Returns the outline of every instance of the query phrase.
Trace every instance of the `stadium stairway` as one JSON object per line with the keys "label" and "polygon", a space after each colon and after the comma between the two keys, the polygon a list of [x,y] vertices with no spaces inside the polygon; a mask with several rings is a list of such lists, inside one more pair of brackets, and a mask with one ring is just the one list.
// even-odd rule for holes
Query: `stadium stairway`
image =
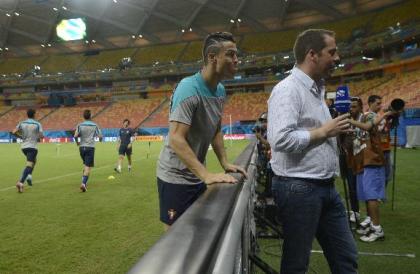
{"label": "stadium stairway", "polygon": [[0,113],[0,117],[7,114],[7,113],[12,111],[17,107],[15,106],[14,106],[10,108],[9,109],[2,113]]}
{"label": "stadium stairway", "polygon": [[43,117],[39,119],[40,122],[53,113],[57,111],[60,107],[57,107],[55,108],[44,116]]}
{"label": "stadium stairway", "polygon": [[168,97],[164,97],[166,98],[152,111],[146,116],[144,120],[139,123],[135,128],[139,128],[145,123],[148,121],[153,120],[154,116],[161,111],[164,106],[168,103],[169,99]]}
{"label": "stadium stairway", "polygon": [[98,112],[92,116],[92,119],[96,117],[105,111],[110,107],[112,106],[113,102],[109,102],[105,107]]}

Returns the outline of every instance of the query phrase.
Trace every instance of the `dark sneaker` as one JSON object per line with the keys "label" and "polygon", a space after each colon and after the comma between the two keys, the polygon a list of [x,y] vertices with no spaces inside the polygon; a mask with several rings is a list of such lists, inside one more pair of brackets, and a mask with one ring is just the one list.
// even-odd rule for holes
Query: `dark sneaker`
{"label": "dark sneaker", "polygon": [[86,185],[82,183],[80,187],[80,188],[82,192],[86,192],[87,190],[87,186]]}
{"label": "dark sneaker", "polygon": [[114,171],[118,173],[122,173],[121,172],[118,168],[114,168]]}

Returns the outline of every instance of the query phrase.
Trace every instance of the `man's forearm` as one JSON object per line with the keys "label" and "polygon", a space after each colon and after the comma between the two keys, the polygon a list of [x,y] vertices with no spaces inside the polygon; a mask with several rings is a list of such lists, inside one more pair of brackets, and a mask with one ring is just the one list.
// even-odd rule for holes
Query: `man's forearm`
{"label": "man's forearm", "polygon": [[225,168],[226,164],[228,163],[226,153],[224,146],[223,136],[221,131],[219,131],[215,136],[212,141],[212,146],[215,153],[222,167]]}
{"label": "man's forearm", "polygon": [[176,135],[172,135],[170,138],[169,144],[172,150],[176,153],[179,158],[187,167],[190,171],[203,181],[204,181],[209,172],[207,170],[203,164],[199,161],[188,143],[185,139],[181,137],[177,137]]}

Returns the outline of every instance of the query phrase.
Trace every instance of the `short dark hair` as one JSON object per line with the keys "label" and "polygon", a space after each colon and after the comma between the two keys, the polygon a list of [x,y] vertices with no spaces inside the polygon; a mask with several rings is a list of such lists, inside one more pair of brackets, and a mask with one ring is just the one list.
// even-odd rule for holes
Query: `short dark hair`
{"label": "short dark hair", "polygon": [[377,95],[372,95],[368,97],[368,105],[372,104],[373,103],[378,100],[382,99],[382,97]]}
{"label": "short dark hair", "polygon": [[33,109],[31,108],[27,110],[27,117],[30,118],[34,118],[36,111]]}
{"label": "short dark hair", "polygon": [[91,118],[91,111],[89,109],[85,109],[87,110],[84,110],[83,115],[84,119],[88,120],[89,119]]}
{"label": "short dark hair", "polygon": [[351,102],[357,102],[360,107],[363,107],[363,103],[361,98],[359,97],[351,97]]}
{"label": "short dark hair", "polygon": [[296,39],[293,50],[294,54],[297,64],[300,64],[304,62],[306,56],[311,49],[317,53],[321,52],[322,49],[326,47],[325,36],[330,36],[335,37],[335,32],[329,30],[321,29],[308,29],[299,34]]}
{"label": "short dark hair", "polygon": [[123,120],[123,125],[125,122],[129,122],[127,123],[130,124],[130,120],[126,118],[126,119]]}
{"label": "short dark hair", "polygon": [[232,34],[228,32],[217,32],[209,34],[206,38],[205,37],[202,53],[204,64],[207,64],[208,60],[207,59],[209,53],[214,53],[216,54],[220,52],[222,42],[230,41],[231,42],[236,43],[236,42]]}

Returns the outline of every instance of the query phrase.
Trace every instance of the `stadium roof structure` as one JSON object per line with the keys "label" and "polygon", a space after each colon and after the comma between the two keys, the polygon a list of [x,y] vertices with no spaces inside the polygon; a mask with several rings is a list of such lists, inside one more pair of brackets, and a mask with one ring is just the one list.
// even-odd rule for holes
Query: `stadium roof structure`
{"label": "stadium roof structure", "polygon": [[[236,34],[275,31],[300,27],[309,26],[315,23],[332,21],[357,14],[379,9],[404,1],[398,0],[0,0],[0,50],[6,56],[29,56],[33,55],[78,52],[99,49],[108,49],[132,47],[154,44],[169,43],[201,39],[211,32],[218,31],[230,31]],[[63,42],[58,39],[55,31],[57,23],[64,19],[83,18],[87,27],[87,36],[85,40]]]}

